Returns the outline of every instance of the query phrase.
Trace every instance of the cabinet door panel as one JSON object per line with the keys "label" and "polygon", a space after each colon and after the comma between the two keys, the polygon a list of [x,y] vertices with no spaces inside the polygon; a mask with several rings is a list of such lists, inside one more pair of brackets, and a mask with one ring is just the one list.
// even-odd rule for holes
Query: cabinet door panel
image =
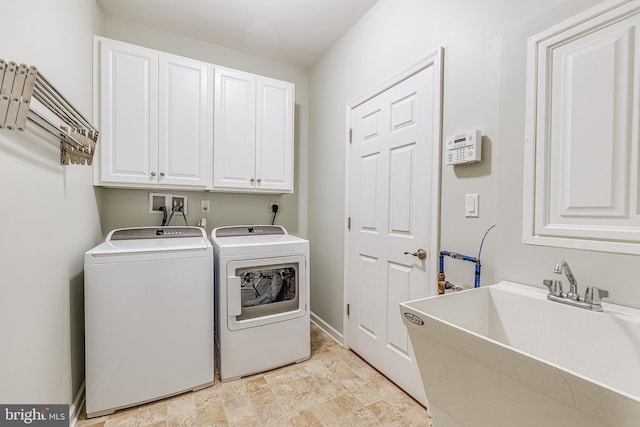
{"label": "cabinet door panel", "polygon": [[128,183],[145,184],[154,183],[157,179],[156,173],[157,157],[157,74],[158,69],[157,54],[153,51],[135,46],[105,40],[100,43],[100,124],[101,132],[100,153],[101,181],[105,183]]}
{"label": "cabinet door panel", "polygon": [[215,72],[214,153],[214,188],[245,189],[254,189],[255,177],[255,76],[249,74],[227,69],[217,68]]}
{"label": "cabinet door panel", "polygon": [[256,144],[256,175],[258,179],[256,188],[266,190],[277,190],[290,193],[293,189],[292,183],[293,171],[293,131],[294,85],[290,83],[259,77],[257,83]]}
{"label": "cabinet door panel", "polygon": [[211,69],[204,63],[170,55],[161,54],[159,61],[159,131],[158,154],[159,184],[200,187],[206,187],[210,184],[212,138],[211,129],[212,119],[211,106],[209,102],[210,73]]}

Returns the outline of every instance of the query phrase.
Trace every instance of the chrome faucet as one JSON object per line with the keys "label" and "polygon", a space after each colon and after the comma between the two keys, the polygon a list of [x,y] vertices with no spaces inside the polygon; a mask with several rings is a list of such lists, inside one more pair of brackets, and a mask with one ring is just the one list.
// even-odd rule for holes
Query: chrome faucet
{"label": "chrome faucet", "polygon": [[577,288],[577,282],[567,262],[563,260],[559,260],[556,264],[553,271],[557,274],[562,274],[563,270],[570,284],[570,289],[566,296],[568,298],[575,300],[579,300],[579,296]]}
{"label": "chrome faucet", "polygon": [[564,272],[570,284],[570,289],[568,293],[564,294],[561,280],[552,280],[544,279],[543,284],[549,289],[549,293],[547,299],[565,304],[600,312],[603,311],[601,303],[601,298],[608,297],[609,295],[608,291],[600,289],[594,286],[587,286],[584,298],[580,297],[577,288],[577,282],[567,262],[563,260],[559,260],[554,267],[554,273],[561,274]]}

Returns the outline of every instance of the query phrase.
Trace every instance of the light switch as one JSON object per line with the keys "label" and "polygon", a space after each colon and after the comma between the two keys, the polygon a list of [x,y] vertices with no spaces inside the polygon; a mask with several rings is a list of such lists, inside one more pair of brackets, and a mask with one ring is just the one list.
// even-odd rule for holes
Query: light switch
{"label": "light switch", "polygon": [[465,194],[465,217],[479,217],[479,208],[478,201],[479,203],[479,198],[478,194]]}

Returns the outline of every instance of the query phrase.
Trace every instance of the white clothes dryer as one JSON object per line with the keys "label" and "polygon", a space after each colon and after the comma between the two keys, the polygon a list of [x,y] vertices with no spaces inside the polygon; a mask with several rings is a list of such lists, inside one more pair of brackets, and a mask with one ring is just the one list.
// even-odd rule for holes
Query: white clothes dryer
{"label": "white clothes dryer", "polygon": [[212,230],[211,236],[214,249],[216,318],[215,331],[219,373],[221,381],[229,381],[289,364],[310,359],[309,266],[309,241],[290,235],[280,226],[258,225],[220,227]]}
{"label": "white clothes dryer", "polygon": [[205,231],[196,227],[144,227],[112,230],[104,242],[85,253],[85,324],[86,410],[88,418],[112,413],[117,410],[212,385],[214,381],[213,300],[213,249]]}

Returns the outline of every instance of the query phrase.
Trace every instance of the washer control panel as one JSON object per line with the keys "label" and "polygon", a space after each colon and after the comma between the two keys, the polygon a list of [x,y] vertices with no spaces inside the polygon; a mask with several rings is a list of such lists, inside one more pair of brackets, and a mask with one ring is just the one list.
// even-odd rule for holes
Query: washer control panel
{"label": "washer control panel", "polygon": [[198,237],[206,237],[206,235],[202,229],[198,227],[146,227],[134,228],[118,229],[113,231],[108,235],[106,240],[125,240],[146,239],[169,238]]}

